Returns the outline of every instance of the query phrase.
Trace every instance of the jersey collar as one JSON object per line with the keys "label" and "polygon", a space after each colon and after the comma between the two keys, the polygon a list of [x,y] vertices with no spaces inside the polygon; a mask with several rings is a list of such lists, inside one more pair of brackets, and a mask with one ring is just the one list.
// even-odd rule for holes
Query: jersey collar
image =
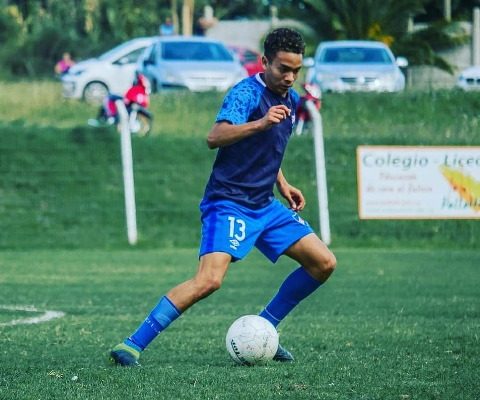
{"label": "jersey collar", "polygon": [[259,71],[257,74],[256,72],[255,78],[263,87],[267,87],[265,82],[264,81],[261,76],[261,74]]}

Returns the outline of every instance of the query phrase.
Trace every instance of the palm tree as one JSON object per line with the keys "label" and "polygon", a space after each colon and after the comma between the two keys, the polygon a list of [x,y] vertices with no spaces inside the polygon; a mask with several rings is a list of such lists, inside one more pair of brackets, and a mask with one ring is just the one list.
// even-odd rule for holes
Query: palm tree
{"label": "palm tree", "polygon": [[459,24],[442,21],[428,25],[421,29],[412,29],[412,22],[414,17],[423,13],[426,0],[306,0],[305,4],[314,12],[309,12],[315,19],[314,27],[318,27],[317,33],[324,39],[356,39],[379,40],[390,46],[395,53],[407,57],[412,65],[427,65],[434,66],[453,74],[453,68],[448,62],[438,55],[438,51],[455,46],[466,41],[468,37]]}
{"label": "palm tree", "polygon": [[329,33],[334,34],[336,39],[382,39],[388,41],[392,40],[407,29],[408,18],[423,11],[422,0],[307,0],[306,3],[312,6],[317,13],[316,17],[320,18],[320,22],[319,26],[325,26],[329,28]]}

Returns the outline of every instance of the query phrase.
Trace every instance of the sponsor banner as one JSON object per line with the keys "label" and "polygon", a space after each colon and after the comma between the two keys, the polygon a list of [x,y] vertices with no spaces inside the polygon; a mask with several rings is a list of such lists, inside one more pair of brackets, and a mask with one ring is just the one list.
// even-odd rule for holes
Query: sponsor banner
{"label": "sponsor banner", "polygon": [[358,146],[357,152],[358,209],[360,219],[473,219],[480,218],[480,146],[470,147],[452,146]]}

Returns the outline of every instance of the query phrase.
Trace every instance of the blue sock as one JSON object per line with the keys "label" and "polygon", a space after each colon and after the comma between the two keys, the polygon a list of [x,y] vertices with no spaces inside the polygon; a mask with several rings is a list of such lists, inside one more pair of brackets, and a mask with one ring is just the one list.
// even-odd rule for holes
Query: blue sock
{"label": "blue sock", "polygon": [[283,282],[277,294],[273,297],[269,303],[259,315],[272,323],[276,327],[297,304],[316,290],[322,283],[310,276],[304,268],[301,266],[291,273]]}
{"label": "blue sock", "polygon": [[169,326],[173,321],[179,317],[181,313],[169,299],[165,296],[164,296],[146,318],[142,324],[138,328],[129,338],[123,342],[139,351],[143,351],[155,338],[158,334]]}

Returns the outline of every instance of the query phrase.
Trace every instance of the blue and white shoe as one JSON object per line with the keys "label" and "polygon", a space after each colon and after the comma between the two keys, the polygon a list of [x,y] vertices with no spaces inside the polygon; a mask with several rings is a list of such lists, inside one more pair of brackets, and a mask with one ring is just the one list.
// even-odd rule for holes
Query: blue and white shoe
{"label": "blue and white shoe", "polygon": [[279,344],[278,347],[277,351],[273,358],[274,361],[283,362],[291,362],[295,361],[293,355]]}
{"label": "blue and white shoe", "polygon": [[140,356],[140,352],[124,343],[120,343],[114,347],[110,353],[110,359],[114,364],[122,366],[140,366],[138,360]]}

